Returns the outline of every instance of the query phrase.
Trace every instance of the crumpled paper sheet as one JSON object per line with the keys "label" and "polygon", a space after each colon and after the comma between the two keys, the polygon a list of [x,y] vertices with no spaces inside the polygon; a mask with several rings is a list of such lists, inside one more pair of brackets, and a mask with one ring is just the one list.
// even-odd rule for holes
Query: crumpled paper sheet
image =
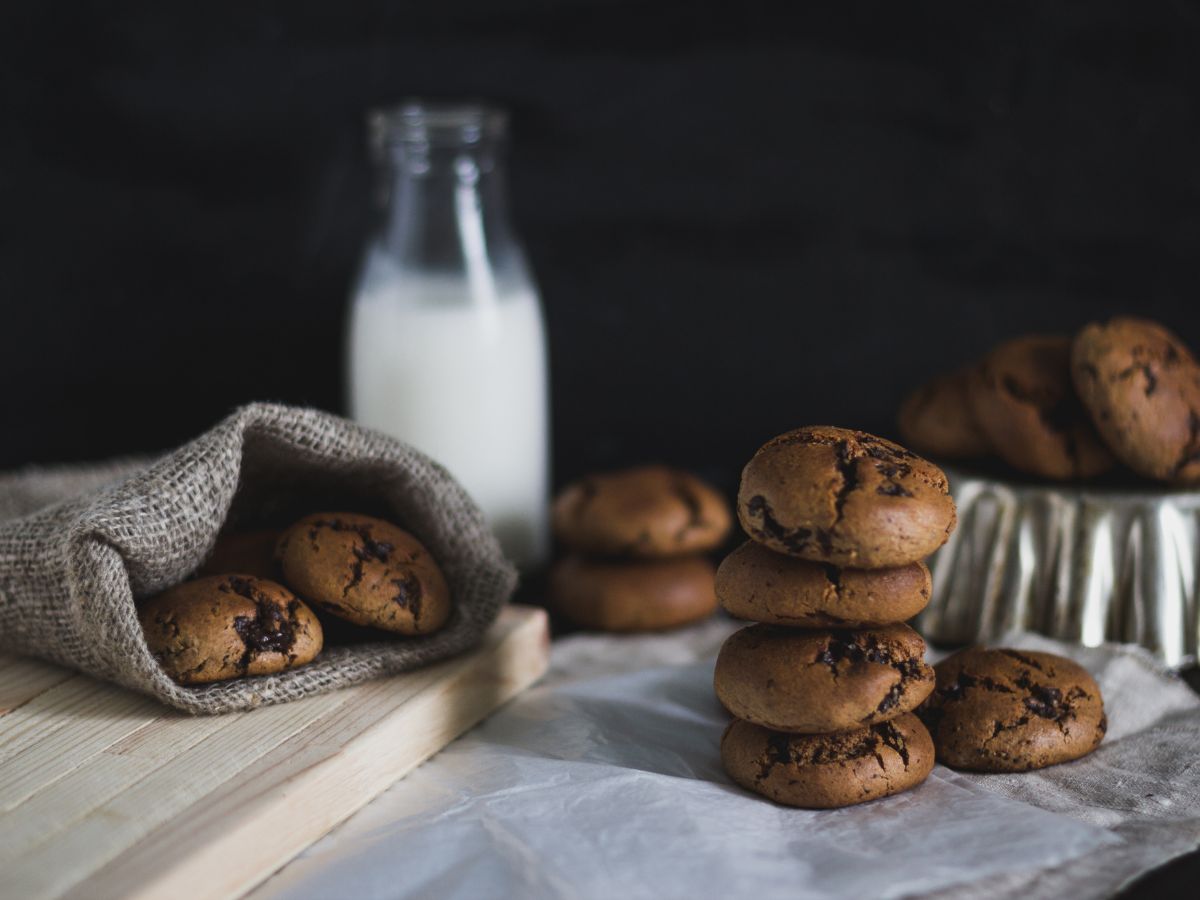
{"label": "crumpled paper sheet", "polygon": [[1134,648],[1082,649],[1031,635],[1015,636],[1007,645],[1058,652],[1079,660],[1097,677],[1105,697],[1111,728],[1098,751],[1081,761],[1021,775],[966,775],[938,766],[926,783],[906,794],[836,811],[805,811],[777,806],[732,785],[720,767],[717,742],[729,718],[713,696],[711,681],[716,649],[736,624],[720,619],[668,635],[635,637],[575,635],[555,643],[551,671],[545,679],[400,782],[272,877],[252,894],[253,898],[547,897],[551,898],[676,897],[900,897],[917,894],[951,897],[1089,898],[1109,896],[1138,875],[1200,844],[1200,701],[1185,684]]}

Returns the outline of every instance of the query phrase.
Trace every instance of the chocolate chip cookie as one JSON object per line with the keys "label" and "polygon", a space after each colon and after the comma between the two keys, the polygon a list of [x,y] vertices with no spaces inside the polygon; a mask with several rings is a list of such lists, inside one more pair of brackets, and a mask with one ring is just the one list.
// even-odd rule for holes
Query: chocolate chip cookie
{"label": "chocolate chip cookie", "polygon": [[968,396],[968,370],[963,370],[950,374],[935,377],[908,395],[900,406],[897,422],[900,436],[906,443],[920,452],[944,459],[968,459],[986,455],[990,449],[990,443],[977,421]]}
{"label": "chocolate chip cookie", "polygon": [[279,535],[278,530],[257,530],[244,532],[233,532],[219,536],[209,557],[197,572],[197,577],[218,574],[241,573],[271,580],[280,580],[279,567],[274,555]]}
{"label": "chocolate chip cookie", "polygon": [[1192,483],[1200,482],[1200,366],[1184,344],[1170,331],[1154,322],[1133,318],[1116,318],[1105,324],[1093,323],[1084,328],[1075,339],[1071,352],[1071,371],[1078,394],[1104,440],[1121,461],[1140,474],[1167,482]]}
{"label": "chocolate chip cookie", "polygon": [[753,540],[780,553],[852,568],[881,568],[906,565],[924,559],[945,542],[956,523],[954,502],[949,493],[946,478],[939,468],[899,445],[864,432],[828,426],[801,428],[776,437],[760,448],[743,470],[738,500],[738,513],[742,526]]}
{"label": "chocolate chip cookie", "polygon": [[780,732],[821,733],[841,731],[881,722],[916,708],[934,688],[934,672],[924,661],[925,643],[915,631],[902,624],[853,631],[831,630],[804,631],[763,624],[748,627],[732,635],[720,649],[714,673],[714,688],[722,704],[736,717]]}
{"label": "chocolate chip cookie", "polygon": [[1073,387],[1070,366],[1071,341],[1067,336],[1033,335],[1010,340],[994,348],[973,372],[968,382],[968,392],[977,420],[997,454],[1017,470],[1052,479],[1075,479],[1095,477],[1112,468],[1116,461],[1101,440]]}
{"label": "chocolate chip cookie", "polygon": [[775,732],[741,720],[730,723],[721,740],[721,759],[726,772],[739,785],[784,805],[821,809],[848,806],[908,790],[924,781],[934,766],[934,746],[926,729],[914,715],[906,714],[882,723],[833,734],[800,735]]}
{"label": "chocolate chip cookie", "polygon": [[287,529],[279,539],[277,551],[286,583],[300,595],[323,610],[358,625],[368,626],[407,635],[426,635],[443,627],[451,612],[450,590],[440,568],[416,537],[393,524],[370,516],[347,513],[321,513],[305,517]]}
{"label": "chocolate chip cookie", "polygon": [[931,590],[930,572],[924,563],[881,569],[841,569],[828,563],[819,563],[777,554],[749,540],[722,561],[716,575],[716,593],[721,604],[732,616],[752,621],[806,628],[838,627],[845,628],[904,622],[919,613],[929,602]]}
{"label": "chocolate chip cookie", "polygon": [[590,476],[567,486],[555,500],[552,513],[555,535],[565,546],[579,553],[595,556],[647,558],[663,558],[708,551],[720,545],[732,525],[727,501],[718,491],[694,476],[662,466],[645,466],[611,473]]}
{"label": "chocolate chip cookie", "polygon": [[138,613],[149,649],[169,676],[187,686],[246,676],[273,674],[312,662],[323,646],[322,628],[313,611],[281,585],[248,575],[233,574],[206,577],[182,583],[142,603]]}
{"label": "chocolate chip cookie", "polygon": [[590,560],[577,556],[568,556],[555,564],[550,573],[549,588],[552,608],[574,623],[586,628],[616,632],[632,632],[668,629],[709,617],[716,608],[713,565],[704,557],[619,562]]}
{"label": "chocolate chip cookie", "polygon": [[1100,689],[1087,671],[1073,661],[1048,653],[975,647],[958,652],[936,665],[936,688],[919,712],[933,736],[939,761],[956,768],[988,772],[1027,771],[1075,759],[1093,751],[1103,739],[1107,725]]}

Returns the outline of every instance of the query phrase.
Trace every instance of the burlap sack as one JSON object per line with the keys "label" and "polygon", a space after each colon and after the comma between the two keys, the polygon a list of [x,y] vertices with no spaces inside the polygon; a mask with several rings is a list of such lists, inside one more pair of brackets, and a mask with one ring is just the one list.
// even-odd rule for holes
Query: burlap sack
{"label": "burlap sack", "polygon": [[[405,444],[333,416],[306,409],[257,403],[243,408],[195,440],[159,459],[15,473],[0,478],[0,649],[41,657],[152,695],[173,706],[193,713],[218,713],[289,700],[413,668],[456,654],[477,643],[515,587],[516,577],[475,504],[443,468]],[[417,534],[441,564],[452,590],[456,609],[448,625],[435,635],[328,647],[312,665],[278,675],[243,679],[201,687],[182,687],[167,677],[146,648],[134,603],[188,577],[205,558],[223,524],[286,518],[328,508],[380,513]]]}

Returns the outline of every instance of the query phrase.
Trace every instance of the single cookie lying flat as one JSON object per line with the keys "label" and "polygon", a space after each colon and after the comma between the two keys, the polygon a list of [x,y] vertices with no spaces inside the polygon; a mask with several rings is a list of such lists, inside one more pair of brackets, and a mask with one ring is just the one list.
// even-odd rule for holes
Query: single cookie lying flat
{"label": "single cookie lying flat", "polygon": [[704,557],[619,562],[590,560],[570,555],[554,565],[550,575],[549,586],[552,607],[572,622],[586,628],[617,632],[634,632],[672,628],[708,617],[716,608],[713,565]]}
{"label": "single cookie lying flat", "polygon": [[907,396],[899,408],[897,423],[901,439],[920,452],[945,459],[968,459],[982,456],[990,452],[990,443],[976,419],[968,397],[968,370],[963,370],[947,375],[937,376],[918,388]]}
{"label": "single cookie lying flat", "polygon": [[555,535],[565,545],[576,552],[596,556],[647,558],[663,558],[708,551],[723,542],[732,523],[726,500],[713,488],[693,475],[661,466],[646,466],[590,476],[567,486],[555,500],[552,512]]}
{"label": "single cookie lying flat", "polygon": [[726,729],[721,742],[721,759],[726,772],[739,785],[784,805],[811,808],[836,808],[873,800],[909,789],[923,782],[934,766],[934,746],[926,729],[914,715],[906,714],[882,723],[835,734],[799,735],[775,732],[747,722],[735,721]]}
{"label": "single cookie lying flat", "polygon": [[278,530],[256,530],[244,532],[232,532],[219,536],[209,557],[197,572],[197,577],[235,572],[272,580],[280,579],[279,567],[274,554],[279,535]]}
{"label": "single cookie lying flat", "polygon": [[813,562],[775,553],[749,540],[724,559],[717,570],[716,593],[721,604],[732,616],[752,621],[806,628],[871,626],[906,621],[921,611],[928,603],[931,591],[930,572],[923,562],[883,569],[841,569],[830,564]]}
{"label": "single cookie lying flat", "polygon": [[322,648],[323,636],[321,626],[311,609],[280,584],[247,575],[232,574],[207,577],[182,583],[142,603],[138,613],[148,647],[168,675],[182,684],[200,684],[238,677],[273,674],[312,662]]}
{"label": "single cookie lying flat", "polygon": [[956,523],[954,502],[949,493],[946,478],[939,468],[897,444],[864,432],[828,426],[812,426],[779,435],[760,448],[743,470],[738,500],[738,516],[750,538],[777,552],[845,567],[878,568],[906,565],[924,559],[945,542]]}
{"label": "single cookie lying flat", "polygon": [[1093,323],[1084,328],[1075,339],[1071,353],[1071,371],[1077,391],[1098,430],[1114,453],[1134,471],[1151,478],[1178,483],[1200,482],[1200,367],[1188,349],[1173,333],[1154,322],[1132,318],[1116,318],[1105,324]]}
{"label": "single cookie lying flat", "polygon": [[719,700],[733,716],[778,731],[801,733],[826,733],[846,730],[884,721],[916,708],[934,688],[934,672],[924,661],[925,643],[913,629],[899,624],[863,630],[798,630],[769,625],[753,625],[730,636],[720,650],[715,667],[714,687]]}
{"label": "single cookie lying flat", "polygon": [[1074,390],[1070,368],[1070,339],[1064,336],[1032,335],[1005,342],[991,351],[975,370],[967,386],[976,418],[997,454],[1016,469],[1047,478],[1066,479],[1094,477],[1112,468],[1116,461],[1100,438]]}
{"label": "single cookie lying flat", "polygon": [[937,687],[919,712],[934,738],[939,761],[956,768],[988,772],[1027,771],[1079,758],[1097,748],[1108,728],[1099,687],[1086,670],[1072,661],[1049,653],[1003,649],[970,648],[951,655],[936,666]]}
{"label": "single cookie lying flat", "polygon": [[279,539],[277,553],[287,585],[324,611],[357,624],[409,635],[426,635],[443,627],[451,612],[450,590],[441,570],[425,548],[412,534],[388,522],[368,516],[346,513],[322,513],[309,516],[289,527]]}

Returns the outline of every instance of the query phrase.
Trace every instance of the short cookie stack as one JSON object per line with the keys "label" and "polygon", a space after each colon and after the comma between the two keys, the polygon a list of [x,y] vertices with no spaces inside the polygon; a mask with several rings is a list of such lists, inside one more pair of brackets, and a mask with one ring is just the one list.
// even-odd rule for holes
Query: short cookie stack
{"label": "short cookie stack", "polygon": [[925,641],[903,622],[924,608],[930,596],[930,574],[922,560],[944,543],[957,521],[944,474],[935,466],[897,444],[863,432],[831,427],[806,427],[776,437],[761,448],[743,471],[738,503],[740,523],[752,539],[726,558],[717,573],[716,592],[721,603],[733,616],[757,622],[729,637],[718,656],[714,681],[719,700],[736,718],[722,737],[721,754],[726,771],[739,784],[783,804],[814,808],[845,806],[897,793],[921,783],[934,766],[934,746],[928,731],[912,712],[934,690],[934,672],[924,661]]}
{"label": "short cookie stack", "polygon": [[553,610],[580,627],[613,632],[636,632],[676,627],[711,615],[716,608],[713,565],[704,554],[720,546],[733,524],[726,499],[710,485],[685,472],[655,465],[590,476],[568,485],[556,498],[552,512],[555,536],[571,553],[555,564],[550,574],[549,597]]}

